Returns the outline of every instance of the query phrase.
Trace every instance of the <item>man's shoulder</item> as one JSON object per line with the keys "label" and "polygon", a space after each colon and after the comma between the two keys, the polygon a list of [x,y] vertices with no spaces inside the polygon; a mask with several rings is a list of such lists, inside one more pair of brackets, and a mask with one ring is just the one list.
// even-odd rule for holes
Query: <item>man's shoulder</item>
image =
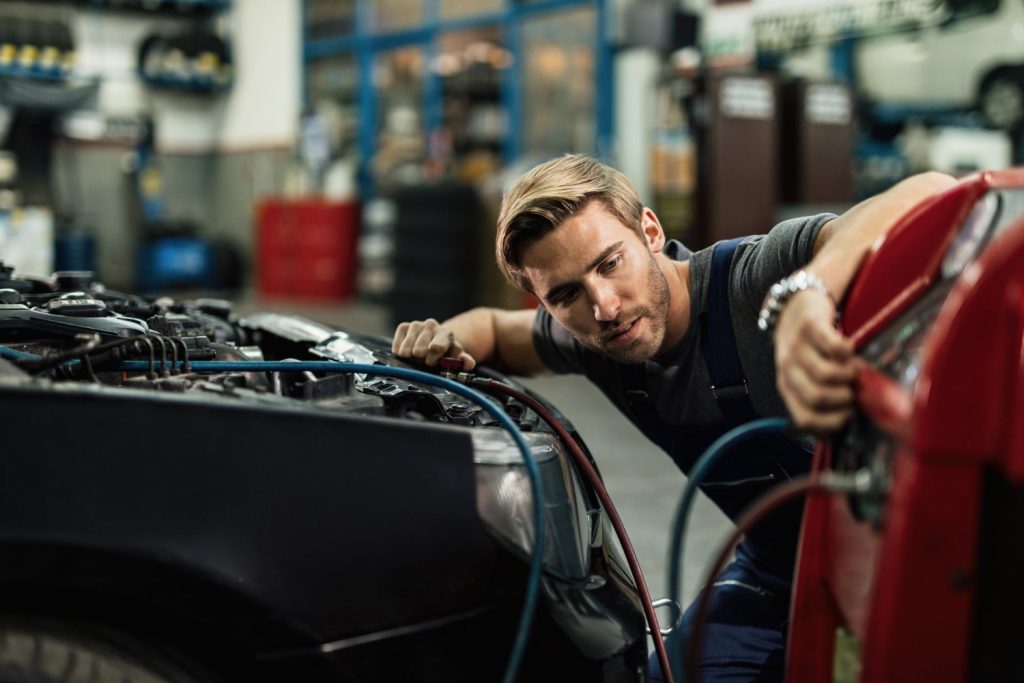
{"label": "man's shoulder", "polygon": [[683,244],[680,240],[671,239],[666,241],[663,252],[670,260],[682,262],[690,259],[694,252]]}

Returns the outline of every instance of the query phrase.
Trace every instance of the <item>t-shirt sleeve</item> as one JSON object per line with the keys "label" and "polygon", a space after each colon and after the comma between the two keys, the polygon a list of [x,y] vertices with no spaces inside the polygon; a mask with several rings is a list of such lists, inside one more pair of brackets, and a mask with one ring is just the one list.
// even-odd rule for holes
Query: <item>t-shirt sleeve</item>
{"label": "t-shirt sleeve", "polygon": [[766,234],[748,239],[737,252],[732,281],[739,286],[740,298],[750,311],[756,314],[769,288],[775,283],[807,264],[813,256],[815,242],[822,227],[834,218],[834,214],[824,213],[809,217],[789,219],[778,224]]}
{"label": "t-shirt sleeve", "polygon": [[547,368],[555,373],[566,374],[572,373],[579,374],[584,373],[583,357],[585,350],[573,336],[551,316],[547,309],[540,307],[534,319],[532,330],[533,343],[542,361]]}

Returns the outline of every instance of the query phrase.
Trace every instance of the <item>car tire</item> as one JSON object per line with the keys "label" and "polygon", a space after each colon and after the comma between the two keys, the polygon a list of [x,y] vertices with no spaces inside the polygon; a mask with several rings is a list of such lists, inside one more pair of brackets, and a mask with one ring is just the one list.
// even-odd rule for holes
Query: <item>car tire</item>
{"label": "car tire", "polygon": [[1008,131],[1016,131],[1024,128],[1024,69],[1004,69],[993,73],[986,77],[981,86],[978,101],[978,109],[987,121],[996,128]]}
{"label": "car tire", "polygon": [[0,621],[0,683],[207,683],[209,678],[198,678],[175,663],[165,654],[153,647],[106,628],[59,621],[19,619]]}

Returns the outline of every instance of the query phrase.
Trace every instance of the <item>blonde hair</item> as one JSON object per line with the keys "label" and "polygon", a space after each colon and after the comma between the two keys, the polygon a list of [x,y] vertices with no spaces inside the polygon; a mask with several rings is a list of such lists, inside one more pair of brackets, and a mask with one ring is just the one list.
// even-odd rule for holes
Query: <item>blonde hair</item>
{"label": "blonde hair", "polygon": [[634,187],[622,173],[584,154],[568,154],[536,166],[520,177],[504,196],[497,223],[496,254],[497,264],[508,281],[524,291],[530,291],[530,285],[521,266],[521,256],[525,248],[542,238],[593,201],[600,201],[606,210],[643,239],[641,223],[643,205]]}

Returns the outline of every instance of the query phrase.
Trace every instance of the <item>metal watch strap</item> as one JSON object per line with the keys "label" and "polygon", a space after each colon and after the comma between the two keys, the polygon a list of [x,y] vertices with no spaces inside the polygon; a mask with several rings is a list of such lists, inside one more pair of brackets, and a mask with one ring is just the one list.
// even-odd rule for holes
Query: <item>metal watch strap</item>
{"label": "metal watch strap", "polygon": [[788,301],[797,293],[811,289],[816,290],[826,295],[835,303],[835,299],[828,287],[819,277],[805,270],[801,270],[777,282],[771,287],[764,300],[758,319],[758,328],[764,332],[773,332],[783,309]]}

